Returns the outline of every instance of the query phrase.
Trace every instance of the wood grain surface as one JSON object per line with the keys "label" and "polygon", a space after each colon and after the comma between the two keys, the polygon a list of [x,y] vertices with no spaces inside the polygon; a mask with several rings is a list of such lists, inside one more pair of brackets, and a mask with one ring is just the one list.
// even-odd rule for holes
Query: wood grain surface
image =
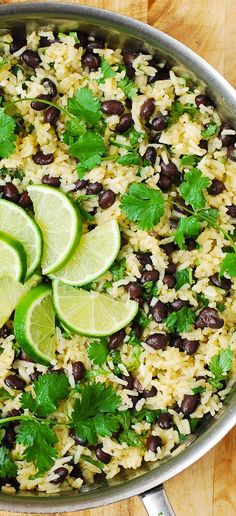
{"label": "wood grain surface", "polygon": [[[235,49],[236,45],[236,0],[148,0],[77,0],[71,0],[75,3],[104,8],[133,17],[154,26],[175,37],[190,47],[214,66],[236,87]],[[166,483],[165,487],[177,516],[236,516],[236,448],[235,444],[236,434],[236,428],[216,447],[194,465]],[[145,516],[146,512],[139,498],[137,497],[106,507],[74,513],[65,513],[64,516]],[[13,513],[0,512],[0,516],[11,516]],[[10,3],[10,0],[0,0],[0,4]],[[18,512],[13,516],[19,516]]]}

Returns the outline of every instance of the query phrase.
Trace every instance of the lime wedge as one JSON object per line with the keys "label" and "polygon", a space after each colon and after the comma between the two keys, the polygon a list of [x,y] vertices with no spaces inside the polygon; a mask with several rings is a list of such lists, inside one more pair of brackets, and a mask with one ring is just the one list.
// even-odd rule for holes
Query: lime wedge
{"label": "lime wedge", "polygon": [[0,199],[0,230],[19,241],[23,246],[27,255],[27,278],[31,275],[39,265],[42,253],[42,238],[40,230],[38,226],[24,210],[12,202]]}
{"label": "lime wedge", "polygon": [[41,281],[41,276],[35,274],[23,285],[19,282],[10,277],[6,277],[0,278],[0,328],[7,322],[16,306],[24,295],[26,293],[33,287],[37,285]]}
{"label": "lime wedge", "polygon": [[34,207],[35,219],[42,231],[44,241],[42,263],[42,269],[44,274],[53,273],[65,265],[75,251],[80,241],[82,224],[80,213],[72,201],[63,193],[53,187],[41,185],[29,185],[28,191]]}
{"label": "lime wedge", "polygon": [[54,279],[53,284],[53,302],[58,316],[66,327],[74,333],[90,336],[104,336],[113,334],[130,323],[135,316],[138,310],[138,304],[134,301],[129,300],[125,301],[113,298],[107,294],[76,288],[62,283]]}
{"label": "lime wedge", "polygon": [[30,291],[22,298],[15,311],[14,322],[14,332],[16,339],[28,356],[33,360],[39,363],[46,365],[50,364],[55,357],[55,353],[57,342],[55,331],[55,315],[52,302],[52,288],[48,285],[40,285]]}
{"label": "lime wedge", "polygon": [[109,269],[118,254],[120,246],[120,233],[118,224],[116,220],[112,220],[96,227],[96,228],[86,234],[82,235],[79,245],[72,257],[67,263],[64,268],[60,269],[57,273],[51,276],[69,285],[80,286],[84,285],[96,279]]}
{"label": "lime wedge", "polygon": [[0,277],[9,276],[16,280],[23,283],[26,275],[27,265],[27,256],[23,246],[19,241],[0,231]]}

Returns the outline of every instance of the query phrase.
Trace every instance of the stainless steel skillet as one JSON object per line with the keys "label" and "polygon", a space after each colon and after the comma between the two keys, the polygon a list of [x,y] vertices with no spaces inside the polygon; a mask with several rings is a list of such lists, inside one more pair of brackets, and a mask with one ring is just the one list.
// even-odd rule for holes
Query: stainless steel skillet
{"label": "stainless steel skillet", "polygon": [[[163,33],[149,26],[132,19],[110,12],[89,7],[56,3],[50,4],[26,3],[0,7],[0,35],[9,31],[20,34],[31,31],[40,27],[50,25],[61,32],[78,28],[93,35],[100,35],[106,38],[111,46],[115,47],[124,45],[134,48],[147,50],[163,59],[171,66],[178,66],[182,73],[187,73],[210,94],[223,118],[229,121],[236,127],[236,94],[234,88],[215,70],[201,58],[189,49],[177,41]],[[156,516],[161,513],[165,516],[173,513],[163,490],[162,485],[165,481],[174,476],[196,461],[220,441],[232,428],[236,422],[236,392],[234,388],[229,396],[219,414],[214,418],[206,419],[197,433],[185,447],[180,450],[178,454],[167,459],[158,466],[154,464],[146,465],[134,471],[130,470],[123,472],[117,477],[108,483],[98,483],[86,488],[79,493],[74,491],[51,495],[37,493],[9,494],[0,493],[0,510],[33,513],[45,513],[74,511],[111,503],[139,494],[142,498],[147,510],[151,516]]]}

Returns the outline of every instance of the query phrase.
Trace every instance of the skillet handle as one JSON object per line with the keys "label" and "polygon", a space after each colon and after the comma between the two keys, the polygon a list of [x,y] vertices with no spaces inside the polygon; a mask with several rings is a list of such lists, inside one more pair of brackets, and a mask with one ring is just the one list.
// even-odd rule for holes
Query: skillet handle
{"label": "skillet handle", "polygon": [[146,509],[149,516],[175,516],[175,514],[165,492],[163,484],[156,487],[139,495]]}

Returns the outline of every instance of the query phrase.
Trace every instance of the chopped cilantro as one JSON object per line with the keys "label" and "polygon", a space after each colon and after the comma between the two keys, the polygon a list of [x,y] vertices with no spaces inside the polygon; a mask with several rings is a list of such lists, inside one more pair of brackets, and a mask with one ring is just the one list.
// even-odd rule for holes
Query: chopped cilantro
{"label": "chopped cilantro", "polygon": [[205,392],[206,389],[202,386],[198,386],[200,387],[193,388],[191,389],[194,394],[203,394],[201,393]]}
{"label": "chopped cilantro", "polygon": [[206,307],[209,305],[209,301],[203,293],[199,293],[198,295],[197,293],[197,299],[198,303],[201,308]]}
{"label": "chopped cilantro", "polygon": [[216,135],[217,134],[219,130],[219,126],[214,122],[210,122],[205,129],[201,131],[201,134],[202,138],[207,139],[211,137]]}
{"label": "chopped cilantro", "polygon": [[102,58],[101,65],[101,69],[103,74],[103,78],[99,80],[99,82],[104,83],[106,79],[114,77],[116,74],[112,67],[109,65],[105,58]]}
{"label": "chopped cilantro", "polygon": [[111,267],[110,266],[110,271],[115,282],[120,280],[121,279],[125,276],[126,266],[126,258],[124,257],[119,261],[115,261]]}
{"label": "chopped cilantro", "polygon": [[97,467],[98,468],[102,470],[105,466],[105,464],[99,461],[92,458],[92,457],[84,455],[83,453],[80,457],[80,459],[90,463]]}
{"label": "chopped cilantro", "polygon": [[174,101],[171,105],[171,115],[169,125],[178,122],[179,118],[185,113],[188,113],[190,116],[190,118],[194,118],[192,117],[198,112],[197,107],[191,104],[182,104],[178,101]]}
{"label": "chopped cilantro", "polygon": [[133,99],[137,94],[138,90],[136,86],[135,87],[135,83],[127,78],[123,78],[125,79],[121,79],[118,83],[118,86],[125,94],[128,98]]}
{"label": "chopped cilantro", "polygon": [[109,351],[106,338],[101,338],[101,339],[94,341],[89,344],[88,351],[88,355],[90,359],[91,360],[92,360],[94,364],[98,365],[102,365],[106,360]]}
{"label": "chopped cilantro", "polygon": [[189,172],[184,174],[184,180],[181,184],[179,190],[186,203],[191,205],[194,210],[204,208],[205,204],[205,198],[203,193],[203,189],[205,189],[210,186],[211,182],[209,178],[202,175],[201,171],[196,168],[192,168]]}
{"label": "chopped cilantro", "polygon": [[191,432],[192,433],[194,433],[196,429],[200,422],[200,418],[192,418],[190,417],[189,421]]}
{"label": "chopped cilantro", "polygon": [[180,166],[183,168],[191,168],[196,166],[198,162],[201,158],[197,156],[193,155],[184,155],[180,160]]}
{"label": "chopped cilantro", "polygon": [[135,431],[131,430],[125,430],[121,432],[118,438],[118,439],[121,444],[123,443],[127,443],[129,447],[130,446],[132,447],[143,446],[143,443],[141,438]]}
{"label": "chopped cilantro", "polygon": [[186,441],[187,437],[188,436],[180,432],[178,432],[179,436],[179,441],[181,444]]}
{"label": "chopped cilantro", "polygon": [[139,310],[135,318],[135,320],[143,329],[147,327],[148,326],[150,322],[150,318],[145,315],[144,313]]}
{"label": "chopped cilantro", "polygon": [[7,390],[2,387],[0,387],[0,401],[4,401],[12,398],[12,396]]}
{"label": "chopped cilantro", "polygon": [[[37,477],[43,476],[45,472],[51,468],[57,455],[57,451],[54,446],[57,442],[57,438],[55,434],[46,423],[33,420],[26,420],[21,422],[17,429],[17,434],[16,439],[17,443],[25,446],[23,457],[27,462],[33,462],[38,470]],[[56,375],[58,379],[60,377]]]}
{"label": "chopped cilantro", "polygon": [[176,312],[172,312],[165,320],[166,325],[168,329],[171,333],[180,333],[189,332],[190,330],[191,325],[195,322],[196,316],[194,312],[193,312],[191,308],[185,306]]}
{"label": "chopped cilantro", "polygon": [[103,290],[107,290],[112,287],[112,282],[108,280],[106,280],[103,285]]}
{"label": "chopped cilantro", "polygon": [[175,235],[174,240],[180,248],[181,249],[185,249],[185,239],[189,237],[196,237],[199,233],[201,229],[201,225],[199,221],[195,215],[188,217],[182,217],[179,221],[177,229]]}
{"label": "chopped cilantro", "polygon": [[175,284],[175,288],[176,290],[180,289],[183,285],[187,284],[192,285],[193,283],[192,273],[192,269],[188,268],[187,268],[180,270],[175,273],[175,279],[176,283]]}
{"label": "chopped cilantro", "polygon": [[2,69],[4,65],[8,63],[8,59],[5,57],[1,57],[0,60],[0,69]]}
{"label": "chopped cilantro", "polygon": [[117,364],[121,363],[121,355],[119,350],[112,350],[110,353],[111,358],[112,358],[114,366],[115,365],[119,365]]}
{"label": "chopped cilantro", "polygon": [[158,288],[156,282],[150,281],[148,281],[143,284],[143,288],[145,289],[146,294],[151,296],[152,297],[157,297],[158,295]]}
{"label": "chopped cilantro", "polygon": [[220,276],[222,276],[226,273],[231,278],[236,276],[236,254],[235,252],[233,253],[227,253],[222,262],[220,270]]}
{"label": "chopped cilantro", "polygon": [[6,114],[2,108],[0,108],[0,157],[4,159],[5,158],[7,158],[14,152],[15,148],[15,144],[14,142],[16,138],[15,129],[16,131],[16,123],[14,119],[10,116]]}
{"label": "chopped cilantro", "polygon": [[212,357],[209,365],[209,369],[213,376],[209,379],[209,383],[217,389],[221,389],[223,386],[229,372],[232,368],[234,355],[233,351],[229,348],[221,350],[219,354]]}
{"label": "chopped cilantro", "polygon": [[140,133],[136,131],[132,126],[131,128],[128,132],[128,137],[129,135],[131,145],[134,146],[138,144],[140,139],[143,139],[145,134],[146,133]]}
{"label": "chopped cilantro", "polygon": [[220,313],[224,312],[225,308],[225,304],[220,302],[218,303],[217,304],[217,308]]}
{"label": "chopped cilantro", "polygon": [[101,104],[99,100],[88,87],[83,87],[75,92],[74,97],[68,99],[67,110],[72,114],[83,120],[88,123],[94,126],[98,123],[102,116],[101,108]]}
{"label": "chopped cilantro", "polygon": [[163,411],[160,409],[155,410],[141,409],[140,411],[134,410],[132,416],[135,420],[139,422],[144,420],[144,419],[149,423],[151,424],[155,422]]}
{"label": "chopped cilantro", "polygon": [[137,165],[141,164],[142,161],[140,155],[136,152],[128,152],[126,155],[120,156],[117,158],[116,162],[122,165]]}
{"label": "chopped cilantro", "polygon": [[17,473],[17,469],[12,459],[9,451],[6,447],[2,446],[0,448],[0,478],[4,479],[5,478],[11,477],[15,477]]}
{"label": "chopped cilantro", "polygon": [[[142,348],[139,342],[135,342],[134,344],[133,342],[133,348],[134,348],[132,353],[131,360],[127,365],[127,369],[130,371],[137,370],[140,365],[140,357],[142,349]],[[129,342],[130,344],[130,341]]]}
{"label": "chopped cilantro", "polygon": [[137,222],[139,227],[144,230],[151,230],[154,226],[158,224],[164,212],[164,198],[161,192],[148,187],[144,184],[138,183],[140,184],[134,183],[129,187],[128,192],[121,197],[121,203],[120,207],[122,212],[129,221]]}
{"label": "chopped cilantro", "polygon": [[80,40],[79,40],[77,32],[73,31],[71,32],[69,32],[69,36],[73,38],[74,39],[76,44],[80,43]]}
{"label": "chopped cilantro", "polygon": [[65,374],[57,374],[55,371],[48,375],[43,374],[33,383],[34,395],[30,392],[26,392],[22,394],[20,399],[22,407],[29,410],[39,417],[44,417],[56,411],[58,406],[58,402],[63,399],[68,395],[69,389],[69,382]]}

